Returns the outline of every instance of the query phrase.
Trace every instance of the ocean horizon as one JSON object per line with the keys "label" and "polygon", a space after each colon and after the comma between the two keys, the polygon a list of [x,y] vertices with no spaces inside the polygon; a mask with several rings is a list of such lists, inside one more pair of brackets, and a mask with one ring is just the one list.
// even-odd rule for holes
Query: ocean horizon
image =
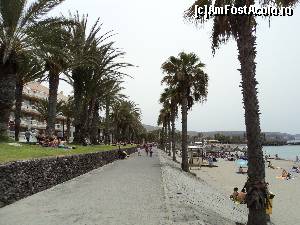
{"label": "ocean horizon", "polygon": [[268,155],[275,156],[275,154],[278,154],[278,157],[281,158],[294,161],[296,160],[296,156],[299,156],[300,159],[300,145],[285,145],[283,146],[263,146],[263,150],[264,154]]}

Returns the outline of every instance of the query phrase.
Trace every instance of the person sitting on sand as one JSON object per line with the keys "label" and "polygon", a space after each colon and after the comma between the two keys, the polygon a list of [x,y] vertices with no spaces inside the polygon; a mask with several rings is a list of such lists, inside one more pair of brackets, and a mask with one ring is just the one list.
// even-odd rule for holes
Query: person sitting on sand
{"label": "person sitting on sand", "polygon": [[280,175],[284,178],[287,178],[288,174],[288,173],[284,168],[282,171],[282,175]]}
{"label": "person sitting on sand", "polygon": [[243,173],[243,169],[241,165],[239,168],[239,172],[238,170],[239,173]]}
{"label": "person sitting on sand", "polygon": [[298,167],[296,167],[295,170],[296,173],[300,173],[300,166]]}
{"label": "person sitting on sand", "polygon": [[235,186],[233,194],[230,196],[230,199],[234,201],[235,203],[238,199],[238,196],[239,194],[237,186],[236,188]]}
{"label": "person sitting on sand", "polygon": [[244,187],[238,195],[237,198],[238,202],[240,202],[242,204],[246,203],[245,202],[246,195],[246,191]]}
{"label": "person sitting on sand", "polygon": [[296,166],[293,166],[291,170],[291,171],[296,173],[300,173],[300,168]]}
{"label": "person sitting on sand", "polygon": [[272,165],[271,161],[267,161],[268,163],[268,168],[274,169],[276,168]]}

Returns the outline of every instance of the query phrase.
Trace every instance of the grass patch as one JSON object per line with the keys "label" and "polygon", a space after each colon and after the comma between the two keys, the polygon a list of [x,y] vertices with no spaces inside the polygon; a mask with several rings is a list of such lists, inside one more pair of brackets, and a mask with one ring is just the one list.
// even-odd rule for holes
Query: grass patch
{"label": "grass patch", "polygon": [[[6,141],[6,143],[1,142],[0,145],[0,164],[1,164],[13,161],[22,160],[41,158],[57,156],[62,156],[88,153],[118,149],[118,146],[104,145],[87,146],[73,145],[69,145],[75,147],[77,149],[69,149],[69,150],[58,148],[42,147],[38,145],[22,143],[20,147],[14,146],[9,145]],[[125,146],[121,146],[121,148],[128,148],[136,146],[134,145],[129,145]]]}

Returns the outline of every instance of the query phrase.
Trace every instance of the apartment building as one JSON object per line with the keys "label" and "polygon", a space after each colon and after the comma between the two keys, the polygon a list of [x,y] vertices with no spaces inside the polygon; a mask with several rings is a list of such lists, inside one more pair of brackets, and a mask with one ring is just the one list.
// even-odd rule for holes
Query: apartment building
{"label": "apartment building", "polygon": [[[43,132],[46,128],[46,121],[44,121],[41,115],[35,108],[36,103],[42,99],[47,99],[49,95],[49,89],[41,84],[36,82],[32,82],[24,86],[23,93],[22,112],[21,121],[21,125],[20,140],[24,140],[24,132],[28,129],[34,132],[32,133]],[[62,116],[57,116],[56,121],[55,128],[56,132],[62,131],[66,131],[66,126],[65,124],[66,118]],[[14,136],[14,107],[10,116],[9,130],[10,136]],[[61,91],[58,95],[58,100],[68,101],[68,97],[63,94]],[[73,137],[74,128],[72,126],[71,131],[71,141]],[[64,128],[63,126],[64,123]]]}

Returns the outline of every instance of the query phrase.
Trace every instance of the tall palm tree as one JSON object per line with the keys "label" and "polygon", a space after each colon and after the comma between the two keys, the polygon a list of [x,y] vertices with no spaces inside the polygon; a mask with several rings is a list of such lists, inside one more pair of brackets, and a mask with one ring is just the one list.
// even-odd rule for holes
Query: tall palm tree
{"label": "tall palm tree", "polygon": [[166,113],[164,108],[163,107],[160,111],[158,118],[157,123],[158,126],[162,125],[161,131],[160,134],[161,134],[160,137],[161,144],[160,148],[162,148],[165,152],[166,148],[166,141],[167,135],[166,133],[167,119]]}
{"label": "tall palm tree", "polygon": [[173,161],[176,161],[176,152],[175,145],[176,147],[175,130],[175,121],[177,117],[178,111],[178,104],[180,103],[180,99],[175,89],[169,88],[165,88],[163,93],[161,95],[160,99],[160,103],[166,103],[166,104],[169,108],[170,113],[171,131],[171,141],[172,145],[171,145]]}
{"label": "tall palm tree", "polygon": [[200,60],[196,54],[192,53],[186,53],[182,52],[178,54],[178,58],[171,56],[167,61],[162,64],[162,71],[166,74],[162,81],[162,82],[168,84],[171,88],[175,89],[181,101],[180,103],[181,107],[182,117],[182,169],[188,172],[189,170],[188,162],[187,143],[187,114],[189,109],[193,106],[195,102],[202,102],[206,101],[207,95],[208,80],[208,76],[203,70],[205,66]]}
{"label": "tall palm tree", "polygon": [[57,102],[58,90],[60,75],[71,67],[73,62],[73,56],[70,52],[68,47],[68,43],[70,38],[70,34],[67,28],[69,25],[73,25],[71,21],[65,20],[53,26],[52,24],[45,24],[33,30],[30,35],[34,41],[34,52],[39,58],[45,62],[45,69],[48,73],[47,74],[49,85],[49,102],[47,122],[47,126],[46,131],[47,135],[52,136],[55,131],[55,125],[57,110]]}
{"label": "tall palm tree", "polygon": [[1,60],[0,65],[0,112],[1,110],[0,119],[0,138],[6,136],[7,126],[9,119],[10,111],[13,105],[15,98],[15,92],[19,54],[31,47],[29,38],[28,40],[27,32],[33,28],[45,23],[57,21],[57,19],[52,18],[45,19],[45,15],[59,4],[65,0],[38,0],[34,1],[18,0],[0,0],[0,56]]}
{"label": "tall palm tree", "polygon": [[104,132],[104,140],[105,144],[108,144],[109,142],[109,138],[110,134],[109,129],[110,119],[109,114],[110,116],[110,109],[112,105],[125,99],[127,97],[123,94],[119,92],[125,89],[121,86],[120,86],[122,82],[117,80],[113,80],[112,78],[104,87],[104,101],[105,113]]}
{"label": "tall palm tree", "polygon": [[[260,113],[257,93],[256,66],[255,60],[256,56],[256,39],[255,30],[257,23],[254,15],[243,16],[229,15],[218,15],[210,17],[213,21],[212,40],[212,47],[213,53],[222,43],[226,43],[231,36],[236,40],[239,54],[238,56],[241,66],[240,71],[242,80],[241,84],[242,88],[243,100],[245,112],[245,121],[247,138],[249,166],[248,169],[248,180],[246,185],[247,193],[247,203],[249,210],[248,221],[248,225],[266,225],[266,218],[265,209],[267,186],[265,180],[265,167],[263,157],[260,122]],[[257,1],[251,0],[247,1],[237,0],[232,0],[227,2],[218,0],[214,1],[196,0],[194,4],[185,12],[185,17],[195,23],[203,23],[207,21],[203,16],[198,21],[195,17],[195,6],[217,6],[232,5],[238,7],[248,7],[256,4],[266,6],[268,5],[281,7],[286,6],[294,6],[299,0],[268,1]]]}
{"label": "tall palm tree", "polygon": [[[71,80],[74,90],[74,106],[78,112],[75,116],[74,121],[75,131],[74,138],[74,142],[81,143],[84,136],[86,136],[86,125],[89,123],[83,124],[84,118],[88,118],[85,115],[89,114],[91,119],[97,103],[100,94],[104,99],[102,91],[105,86],[104,82],[108,80],[120,80],[125,74],[119,71],[120,69],[131,65],[130,64],[117,62],[119,58],[124,56],[124,52],[120,51],[113,46],[114,42],[110,41],[111,36],[111,32],[100,33],[102,25],[99,22],[99,18],[89,31],[87,27],[87,16],[79,16],[78,13],[72,16],[76,24],[70,30],[71,37],[69,43],[70,51],[75,57],[76,66],[73,67],[71,73]],[[90,103],[91,105],[89,112],[87,108]],[[93,93],[97,90],[97,94]]]}
{"label": "tall palm tree", "polygon": [[161,111],[161,115],[163,118],[163,126],[165,130],[165,137],[166,147],[166,151],[170,157],[171,155],[171,120],[172,120],[171,115],[171,105],[169,101],[165,101],[160,103],[163,103],[163,108]]}
{"label": "tall palm tree", "polygon": [[134,102],[125,100],[125,101],[118,102],[113,105],[111,115],[110,114],[112,123],[114,126],[114,134],[115,138],[118,142],[121,141],[131,141],[135,138],[137,138],[140,133],[144,131],[141,127],[142,127],[141,120],[141,111]]}
{"label": "tall palm tree", "polygon": [[15,118],[15,141],[19,141],[19,137],[21,118],[21,110],[23,95],[22,96],[24,85],[25,85],[30,82],[42,77],[44,72],[43,67],[43,62],[33,56],[29,54],[23,54],[22,58],[20,60],[19,66],[17,70],[17,76],[15,94],[15,108],[14,112]]}
{"label": "tall palm tree", "polygon": [[99,21],[99,19],[93,24],[90,30],[88,30],[88,16],[86,15],[81,16],[77,13],[69,16],[76,22],[76,25],[71,27],[70,32],[69,48],[72,54],[75,58],[76,65],[72,69],[70,77],[70,83],[72,84],[74,91],[74,108],[79,112],[74,115],[74,124],[75,128],[74,141],[78,143],[82,142],[82,126],[83,128],[82,119],[82,114],[84,110],[84,106],[82,103],[85,97],[84,94],[86,87],[86,81],[92,76],[95,65],[101,67],[101,64],[98,62],[100,57],[98,48],[105,48],[106,44],[108,44],[103,42],[110,37],[110,32],[100,34],[102,26]]}
{"label": "tall palm tree", "polygon": [[[62,102],[61,106],[62,107],[58,106],[58,111],[61,111],[61,113],[66,119],[66,128],[67,126],[66,132],[66,136],[65,136],[67,141],[69,142],[70,135],[71,129],[72,118],[74,118],[74,115],[75,113],[73,109],[74,109],[73,103],[74,105],[74,101],[73,97],[69,97],[67,101]],[[57,103],[60,104],[60,102]]]}

